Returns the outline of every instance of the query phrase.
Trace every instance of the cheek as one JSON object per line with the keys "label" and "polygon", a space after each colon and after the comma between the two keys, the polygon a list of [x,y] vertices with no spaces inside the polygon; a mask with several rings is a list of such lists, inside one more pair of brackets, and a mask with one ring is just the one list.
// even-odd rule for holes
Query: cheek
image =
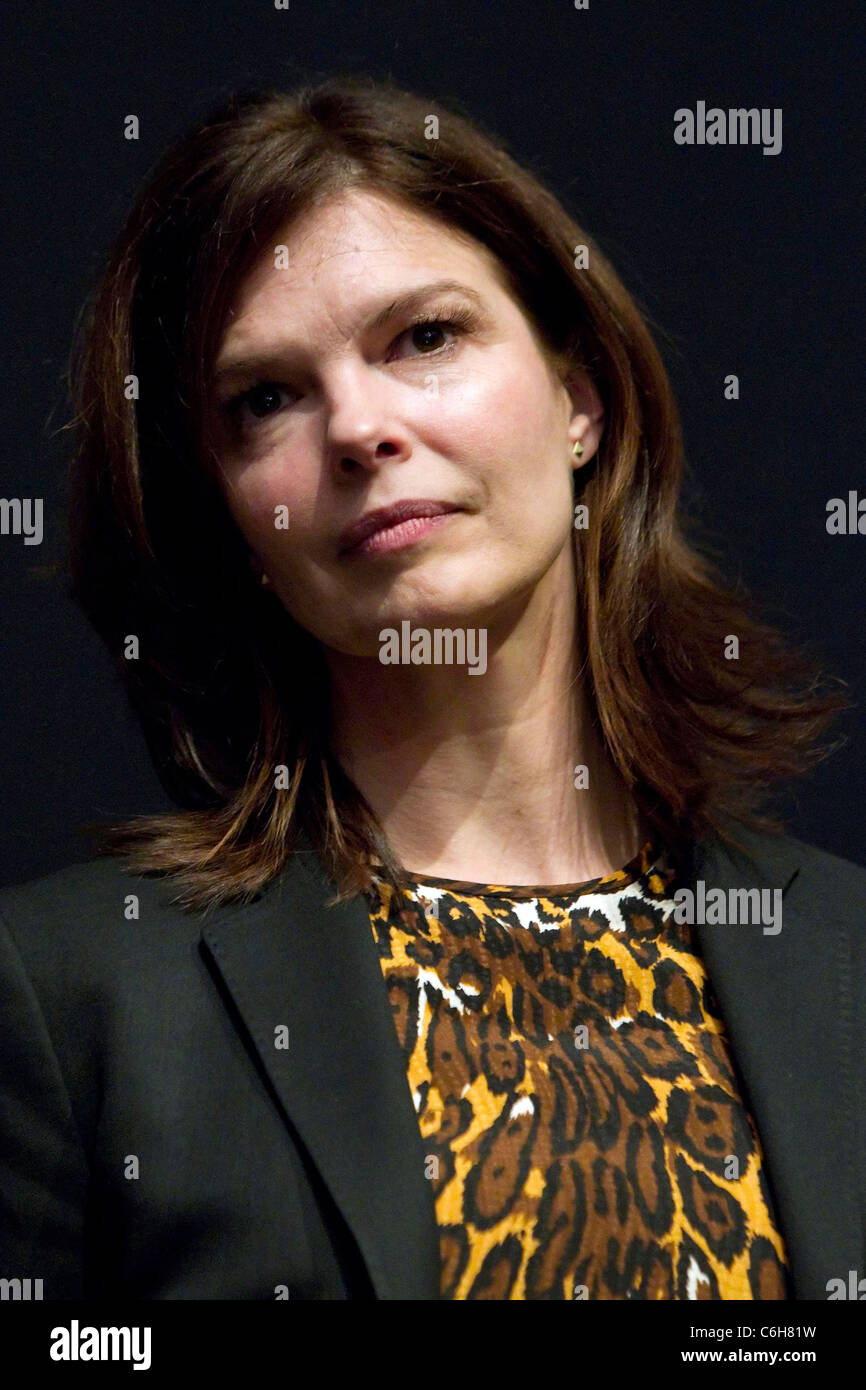
{"label": "cheek", "polygon": [[278,542],[282,539],[284,550],[286,533],[303,527],[303,519],[309,508],[307,495],[297,479],[288,482],[285,473],[272,465],[262,464],[245,467],[225,485],[224,493],[230,512],[249,543],[266,554],[273,550],[275,538]]}
{"label": "cheek", "polygon": [[[451,402],[442,426],[448,430],[448,445],[456,444],[463,459],[483,460],[492,481],[499,480],[493,496],[519,496],[539,503],[543,494],[547,497],[549,486],[557,489],[563,484],[561,475],[568,474],[565,420],[544,367],[531,356],[503,361],[498,370],[463,391],[456,410]],[[556,439],[558,430],[562,430],[561,458]]]}
{"label": "cheek", "polygon": [[486,453],[492,448],[510,455],[527,444],[532,448],[544,447],[558,418],[553,411],[553,397],[549,380],[542,363],[537,362],[533,354],[515,356],[503,355],[495,365],[495,369],[466,384],[455,401],[449,401],[449,413],[454,421],[459,414],[461,438],[471,442]]}

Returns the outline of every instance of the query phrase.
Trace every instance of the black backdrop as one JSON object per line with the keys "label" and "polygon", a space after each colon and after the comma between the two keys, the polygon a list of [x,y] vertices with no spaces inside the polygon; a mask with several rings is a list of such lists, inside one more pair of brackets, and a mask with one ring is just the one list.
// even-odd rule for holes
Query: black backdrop
{"label": "black backdrop", "polygon": [[[62,381],[75,314],[141,180],[167,143],[231,88],[286,87],[339,72],[385,76],[445,103],[454,98],[506,140],[514,155],[548,182],[599,242],[662,334],[660,344],[682,411],[689,469],[685,498],[727,573],[743,581],[792,641],[807,644],[828,672],[846,679],[859,706],[837,722],[848,743],[785,796],[792,834],[866,864],[863,584],[866,536],[829,536],[825,527],[827,499],[866,489],[863,416],[863,32],[853,4],[599,0],[578,11],[571,0],[293,0],[282,10],[270,0],[70,0],[62,4],[29,1],[7,6],[3,20],[4,280],[2,497],[43,497],[46,530],[42,546],[24,546],[22,536],[0,535],[3,718],[0,883],[11,884],[91,854],[81,821],[168,808],[106,652],[58,585],[36,572],[60,554],[68,436],[56,431],[69,416]],[[696,104],[782,109],[782,149],[766,156],[759,145],[677,145],[673,112]],[[723,381],[732,372],[740,378],[740,400],[724,400]],[[139,141],[123,139],[124,117],[140,118]]]}

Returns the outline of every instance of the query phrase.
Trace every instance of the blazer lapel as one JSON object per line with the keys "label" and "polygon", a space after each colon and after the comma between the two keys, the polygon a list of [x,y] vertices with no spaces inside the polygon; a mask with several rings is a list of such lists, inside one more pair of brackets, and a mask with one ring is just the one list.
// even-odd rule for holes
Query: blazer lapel
{"label": "blazer lapel", "polygon": [[[306,1147],[357,1242],[379,1299],[432,1300],[439,1298],[439,1247],[433,1193],[424,1173],[424,1147],[365,902],[361,896],[329,909],[324,904],[335,890],[312,850],[302,850],[252,904],[243,909],[220,909],[201,933],[243,1018],[290,1123]],[[288,1028],[288,1048],[275,1047],[275,1031],[281,1024]]]}
{"label": "blazer lapel", "polygon": [[702,879],[708,888],[765,888],[782,890],[781,930],[765,935],[762,925],[696,925],[695,936],[723,1014],[745,1090],[744,1097],[758,1128],[779,1223],[788,1248],[795,1298],[827,1299],[827,1279],[842,1278],[861,1264],[859,1241],[860,1216],[854,1174],[847,1158],[857,1152],[850,1084],[853,1080],[850,943],[844,921],[835,915],[833,887],[794,910],[786,894],[809,850],[789,840],[749,833],[738,837],[753,850],[747,858],[714,837],[694,847],[691,879]]}

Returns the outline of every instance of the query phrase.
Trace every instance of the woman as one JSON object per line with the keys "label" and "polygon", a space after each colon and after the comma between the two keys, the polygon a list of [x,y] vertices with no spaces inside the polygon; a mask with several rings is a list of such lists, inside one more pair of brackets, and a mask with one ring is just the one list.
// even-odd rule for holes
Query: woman
{"label": "woman", "polygon": [[604,256],[549,192],[467,119],[385,84],[342,80],[298,93],[233,99],[169,152],[137,202],[107,265],[76,359],[72,591],[114,654],[177,814],[141,818],[107,833],[103,857],[0,894],[4,953],[3,1263],[8,1276],[44,1278],[44,1297],[240,1298],[763,1299],[828,1297],[828,1281],[863,1265],[856,1157],[863,1094],[853,1065],[866,871],[787,837],[758,808],[766,783],[802,771],[843,698],[816,690],[813,670],[752,615],[687,542],[675,512],[683,458],[676,406],[647,326]]}

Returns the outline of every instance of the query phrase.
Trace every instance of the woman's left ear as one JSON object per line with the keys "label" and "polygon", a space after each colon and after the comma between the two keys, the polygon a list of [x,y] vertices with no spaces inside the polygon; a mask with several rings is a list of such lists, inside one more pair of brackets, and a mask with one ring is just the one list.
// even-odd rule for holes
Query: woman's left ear
{"label": "woman's left ear", "polygon": [[583,467],[597,452],[603,434],[604,422],[604,411],[600,395],[588,374],[582,371],[572,374],[565,388],[569,391],[573,410],[568,432],[574,455],[574,467]]}

